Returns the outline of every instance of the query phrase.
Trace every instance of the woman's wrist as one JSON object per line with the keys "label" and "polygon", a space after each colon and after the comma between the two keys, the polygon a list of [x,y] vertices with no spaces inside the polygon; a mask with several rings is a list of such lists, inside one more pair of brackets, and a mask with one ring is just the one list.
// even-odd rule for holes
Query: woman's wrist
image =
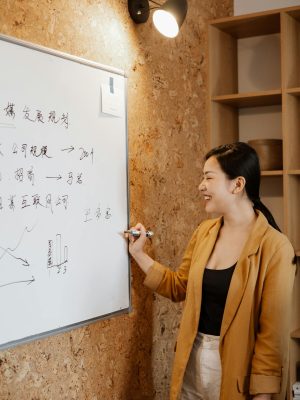
{"label": "woman's wrist", "polygon": [[146,254],[143,249],[138,249],[138,250],[131,248],[130,247],[132,246],[129,246],[129,251],[132,257],[141,257],[145,254]]}
{"label": "woman's wrist", "polygon": [[154,261],[149,255],[142,251],[133,252],[135,251],[131,252],[131,254],[134,259],[143,271],[147,274],[147,273],[151,267],[153,265]]}

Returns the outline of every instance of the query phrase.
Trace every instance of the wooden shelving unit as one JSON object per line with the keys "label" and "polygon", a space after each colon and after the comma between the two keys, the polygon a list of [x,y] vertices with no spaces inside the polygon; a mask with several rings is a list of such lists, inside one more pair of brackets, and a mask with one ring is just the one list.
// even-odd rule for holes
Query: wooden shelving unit
{"label": "wooden shelving unit", "polygon": [[293,94],[297,96],[297,95],[300,96],[300,88],[293,88],[291,89],[286,89],[286,93],[291,94]]}
{"label": "wooden shelving unit", "polygon": [[[246,142],[252,139],[280,138],[283,142],[283,169],[274,171],[262,171],[261,197],[264,203],[269,207],[282,230],[288,235],[296,251],[296,255],[300,257],[300,100],[300,7],[289,8],[235,17],[223,18],[209,23],[209,103],[211,147],[240,140]],[[296,381],[296,362],[300,360],[300,272],[299,270],[294,284],[290,353],[289,387],[288,399],[292,399],[291,386]]]}
{"label": "wooden shelving unit", "polygon": [[261,176],[282,176],[283,174],[283,170],[268,170],[264,171],[261,171]]}
{"label": "wooden shelving unit", "polygon": [[270,91],[249,93],[242,93],[227,95],[217,96],[213,96],[212,99],[215,102],[223,104],[227,104],[236,107],[252,107],[272,105],[277,104],[281,104],[281,90],[274,90]]}

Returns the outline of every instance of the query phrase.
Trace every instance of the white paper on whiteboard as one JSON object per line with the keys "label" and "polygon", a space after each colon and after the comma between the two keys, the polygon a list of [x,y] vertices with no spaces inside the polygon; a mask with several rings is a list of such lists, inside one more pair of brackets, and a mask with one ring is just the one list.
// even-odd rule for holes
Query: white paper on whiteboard
{"label": "white paper on whiteboard", "polygon": [[111,86],[107,84],[102,84],[101,87],[101,93],[102,113],[109,114],[118,117],[122,117],[124,114],[124,95],[123,91],[119,88],[115,86],[112,94],[111,90]]}

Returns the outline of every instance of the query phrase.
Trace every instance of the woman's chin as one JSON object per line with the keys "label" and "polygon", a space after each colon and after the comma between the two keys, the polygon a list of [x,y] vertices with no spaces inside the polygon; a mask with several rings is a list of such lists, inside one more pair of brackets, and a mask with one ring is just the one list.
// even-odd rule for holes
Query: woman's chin
{"label": "woman's chin", "polygon": [[221,215],[221,211],[217,209],[211,204],[207,204],[206,202],[205,208],[205,212],[216,217],[220,215]]}
{"label": "woman's chin", "polygon": [[214,210],[211,204],[210,205],[208,200],[207,202],[206,202],[204,207],[206,212],[209,213],[215,212],[214,211]]}

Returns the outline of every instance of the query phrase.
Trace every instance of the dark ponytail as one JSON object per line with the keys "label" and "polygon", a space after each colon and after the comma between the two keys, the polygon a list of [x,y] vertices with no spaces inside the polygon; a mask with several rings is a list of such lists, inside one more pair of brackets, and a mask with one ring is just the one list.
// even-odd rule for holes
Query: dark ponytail
{"label": "dark ponytail", "polygon": [[229,179],[234,179],[239,176],[243,176],[246,182],[245,186],[245,190],[249,199],[253,202],[253,207],[262,212],[268,221],[269,224],[277,230],[281,232],[272,214],[266,206],[261,202],[259,193],[260,185],[260,168],[258,155],[254,149],[244,142],[235,142],[235,143],[223,145],[217,147],[211,150],[206,154],[205,159],[206,160],[213,156],[217,159],[222,169]]}
{"label": "dark ponytail", "polygon": [[282,232],[281,231],[276,222],[272,214],[268,208],[264,205],[260,199],[256,199],[252,200],[251,198],[251,201],[253,201],[253,207],[258,210],[262,212],[267,219],[269,224],[280,232]]}

